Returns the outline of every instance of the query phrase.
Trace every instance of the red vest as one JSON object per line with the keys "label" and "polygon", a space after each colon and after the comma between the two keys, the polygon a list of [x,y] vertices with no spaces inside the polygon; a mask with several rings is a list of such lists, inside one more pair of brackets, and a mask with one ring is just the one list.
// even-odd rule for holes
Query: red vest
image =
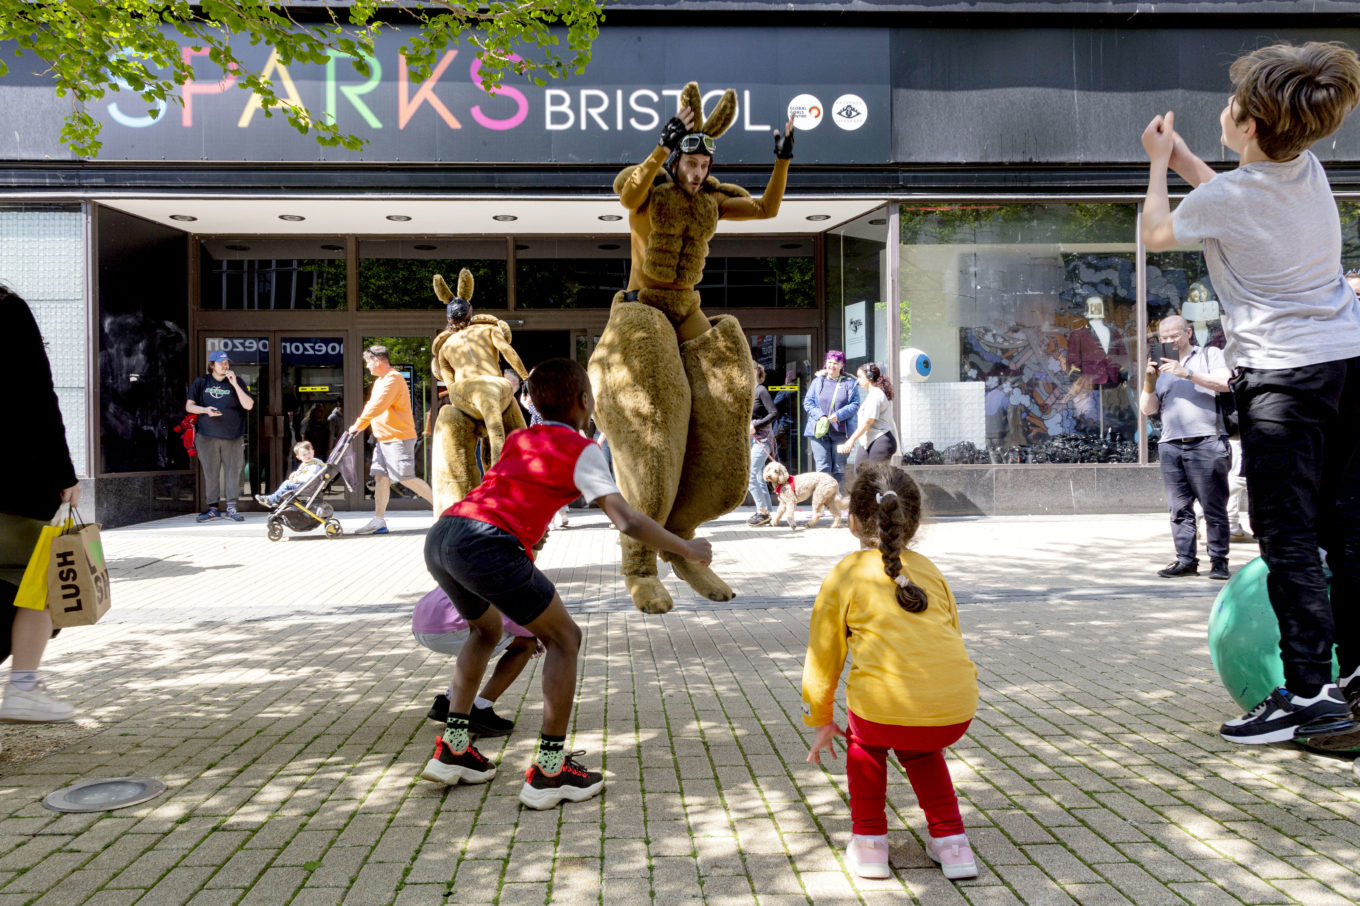
{"label": "red vest", "polygon": [[574,482],[576,464],[584,451],[592,442],[566,426],[543,424],[512,432],[507,438],[499,459],[484,475],[482,482],[462,500],[452,505],[443,514],[469,518],[499,527],[515,536],[532,560],[534,556],[533,547],[544,534],[554,514],[581,494]]}

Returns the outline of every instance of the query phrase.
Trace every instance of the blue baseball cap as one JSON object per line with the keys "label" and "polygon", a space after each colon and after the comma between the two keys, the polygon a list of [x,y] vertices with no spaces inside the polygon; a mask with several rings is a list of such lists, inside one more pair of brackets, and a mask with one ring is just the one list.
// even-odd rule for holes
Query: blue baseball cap
{"label": "blue baseball cap", "polygon": [[230,360],[228,354],[222,350],[216,350],[209,354],[208,359],[208,363],[222,362],[226,362]]}

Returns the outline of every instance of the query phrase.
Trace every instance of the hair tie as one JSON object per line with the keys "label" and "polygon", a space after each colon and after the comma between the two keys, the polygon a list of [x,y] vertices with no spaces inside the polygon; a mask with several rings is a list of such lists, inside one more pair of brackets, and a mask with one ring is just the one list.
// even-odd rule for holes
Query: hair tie
{"label": "hair tie", "polygon": [[911,582],[905,574],[900,574],[894,578],[894,582],[899,586],[903,588],[908,588],[911,586]]}
{"label": "hair tie", "polygon": [[890,490],[882,493],[876,493],[876,502],[881,503],[886,499],[890,497],[897,497],[896,493]]}

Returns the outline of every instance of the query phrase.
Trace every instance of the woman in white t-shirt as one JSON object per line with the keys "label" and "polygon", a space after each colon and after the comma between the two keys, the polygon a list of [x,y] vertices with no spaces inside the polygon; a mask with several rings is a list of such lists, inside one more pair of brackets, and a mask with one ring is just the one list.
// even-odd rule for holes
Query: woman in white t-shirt
{"label": "woman in white t-shirt", "polygon": [[853,434],[838,448],[838,452],[849,453],[857,442],[861,448],[857,461],[864,462],[888,461],[898,449],[896,430],[891,411],[892,387],[888,378],[877,364],[870,362],[860,366],[856,373],[856,379],[861,389],[862,402],[858,412],[857,427]]}

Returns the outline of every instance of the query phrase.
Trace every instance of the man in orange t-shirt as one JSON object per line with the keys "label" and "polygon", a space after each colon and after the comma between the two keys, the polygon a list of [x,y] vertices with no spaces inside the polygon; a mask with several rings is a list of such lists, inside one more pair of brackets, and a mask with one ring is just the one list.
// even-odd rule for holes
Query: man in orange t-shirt
{"label": "man in orange t-shirt", "polygon": [[369,522],[357,530],[356,534],[387,534],[388,530],[384,516],[390,496],[392,480],[402,484],[433,505],[433,494],[429,485],[414,474],[414,452],[416,433],[408,386],[401,374],[391,366],[387,347],[375,344],[364,351],[363,356],[368,370],[376,379],[368,403],[350,428],[350,432],[356,435],[371,426],[375,441],[370,472],[375,478],[375,515]]}

